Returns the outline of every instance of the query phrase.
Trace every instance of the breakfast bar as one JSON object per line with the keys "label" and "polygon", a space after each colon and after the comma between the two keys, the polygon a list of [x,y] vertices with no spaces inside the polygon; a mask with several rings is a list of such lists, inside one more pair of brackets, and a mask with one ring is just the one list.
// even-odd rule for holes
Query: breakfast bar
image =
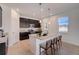
{"label": "breakfast bar", "polygon": [[30,37],[30,41],[32,45],[31,44],[32,49],[31,50],[33,54],[38,55],[40,54],[40,44],[44,43],[52,39],[57,36],[56,34],[54,35],[42,36],[40,37],[36,34],[31,34]]}

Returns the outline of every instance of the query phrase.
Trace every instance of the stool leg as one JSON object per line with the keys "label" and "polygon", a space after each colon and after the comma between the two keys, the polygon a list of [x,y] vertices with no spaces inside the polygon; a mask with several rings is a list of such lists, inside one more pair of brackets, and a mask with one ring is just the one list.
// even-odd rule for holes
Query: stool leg
{"label": "stool leg", "polygon": [[62,45],[62,41],[60,39],[61,47]]}
{"label": "stool leg", "polygon": [[57,40],[56,46],[56,50],[58,50],[59,47],[58,42]]}
{"label": "stool leg", "polygon": [[53,52],[55,55],[55,45],[53,43]]}
{"label": "stool leg", "polygon": [[40,56],[41,54],[41,45],[40,47]]}
{"label": "stool leg", "polygon": [[59,40],[59,49],[62,45],[62,42],[63,41]]}
{"label": "stool leg", "polygon": [[60,41],[58,39],[58,50],[60,47]]}
{"label": "stool leg", "polygon": [[47,50],[45,50],[46,55],[48,55],[47,52]]}
{"label": "stool leg", "polygon": [[53,48],[51,44],[51,54],[53,54]]}

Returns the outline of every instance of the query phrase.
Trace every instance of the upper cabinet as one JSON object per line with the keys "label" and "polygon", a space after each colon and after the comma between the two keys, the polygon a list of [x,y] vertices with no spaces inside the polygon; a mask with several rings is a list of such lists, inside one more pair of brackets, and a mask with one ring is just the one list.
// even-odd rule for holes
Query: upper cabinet
{"label": "upper cabinet", "polygon": [[0,6],[0,27],[2,27],[2,8]]}
{"label": "upper cabinet", "polygon": [[40,28],[41,26],[39,21],[37,20],[30,19],[24,18],[20,18],[20,28],[27,28],[31,27],[32,24],[34,28]]}

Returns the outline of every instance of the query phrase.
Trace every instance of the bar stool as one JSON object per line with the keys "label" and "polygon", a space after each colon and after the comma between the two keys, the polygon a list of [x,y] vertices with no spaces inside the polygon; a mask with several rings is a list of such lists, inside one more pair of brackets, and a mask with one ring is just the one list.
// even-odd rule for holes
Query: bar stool
{"label": "bar stool", "polygon": [[[52,47],[50,48],[52,48],[54,53],[53,54],[55,54],[55,52],[56,52],[58,48],[57,41],[57,37],[55,37],[52,41],[51,45]],[[52,51],[52,50],[51,50],[51,51]]]}
{"label": "bar stool", "polygon": [[55,54],[55,50],[54,39],[51,39],[52,43],[51,41],[51,54]]}
{"label": "bar stool", "polygon": [[60,36],[62,35],[58,36],[58,40],[57,40],[59,48],[60,48],[61,45],[62,47],[62,36]]}
{"label": "bar stool", "polygon": [[57,42],[58,50],[60,48],[60,44],[59,35],[57,38]]}
{"label": "bar stool", "polygon": [[41,54],[41,48],[44,49],[46,55],[48,55],[48,49],[52,48],[51,47],[51,40],[50,40],[46,42],[45,41],[45,45],[44,43],[40,45],[40,56]]}

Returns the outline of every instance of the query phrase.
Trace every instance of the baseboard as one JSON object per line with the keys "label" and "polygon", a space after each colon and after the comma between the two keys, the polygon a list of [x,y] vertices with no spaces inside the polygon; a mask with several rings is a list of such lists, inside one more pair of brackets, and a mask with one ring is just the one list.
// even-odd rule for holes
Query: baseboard
{"label": "baseboard", "polygon": [[63,42],[71,44],[77,46],[79,46],[79,43],[74,42],[65,40],[62,40]]}

